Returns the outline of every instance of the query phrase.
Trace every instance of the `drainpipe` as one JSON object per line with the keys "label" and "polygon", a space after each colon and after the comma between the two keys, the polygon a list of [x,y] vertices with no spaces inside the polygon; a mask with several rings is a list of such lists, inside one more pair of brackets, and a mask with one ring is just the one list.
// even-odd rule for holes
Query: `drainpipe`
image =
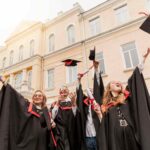
{"label": "drainpipe", "polygon": [[44,75],[45,77],[44,72],[45,74],[44,69],[44,54],[43,52],[42,54],[43,50],[46,50],[46,45],[45,47],[46,39],[45,27],[46,26],[42,25],[42,34],[41,32],[42,36],[41,35],[42,39],[41,42],[42,40],[41,45],[41,55],[42,53],[41,59],[41,90],[44,91],[44,81],[45,83]]}
{"label": "drainpipe", "polygon": [[[83,12],[80,13],[81,20],[83,31],[82,36],[83,34],[82,45],[82,52],[84,65],[85,71],[88,70],[87,56],[87,54],[85,44],[86,37],[85,30],[85,25],[84,21]],[[89,79],[88,81],[89,77],[89,73],[88,73],[85,75],[86,79],[86,87],[89,87]]]}

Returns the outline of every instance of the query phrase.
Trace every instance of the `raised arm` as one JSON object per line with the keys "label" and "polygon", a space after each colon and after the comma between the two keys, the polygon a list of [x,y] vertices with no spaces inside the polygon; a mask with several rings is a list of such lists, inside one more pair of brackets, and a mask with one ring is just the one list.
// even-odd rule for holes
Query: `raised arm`
{"label": "raised arm", "polygon": [[98,103],[101,105],[102,103],[102,99],[104,91],[104,86],[103,82],[99,68],[99,64],[100,66],[99,62],[95,61],[93,61],[94,71],[95,72],[94,75],[93,90],[93,94],[96,101]]}
{"label": "raised arm", "polygon": [[143,60],[142,61],[138,66],[139,69],[141,73],[142,73],[142,72],[144,69],[144,65],[147,58],[150,53],[150,49],[149,47],[143,56]]}
{"label": "raised arm", "polygon": [[94,71],[94,72],[96,76],[96,79],[99,86],[100,84],[100,75],[99,66],[99,62],[97,61],[93,61]]}
{"label": "raised arm", "polygon": [[92,103],[92,108],[96,113],[98,117],[100,122],[101,122],[103,116],[102,115],[101,107],[100,106],[96,101],[93,96],[93,95],[90,90],[88,87],[86,91],[87,91],[87,94],[91,101],[94,101],[90,103]]}

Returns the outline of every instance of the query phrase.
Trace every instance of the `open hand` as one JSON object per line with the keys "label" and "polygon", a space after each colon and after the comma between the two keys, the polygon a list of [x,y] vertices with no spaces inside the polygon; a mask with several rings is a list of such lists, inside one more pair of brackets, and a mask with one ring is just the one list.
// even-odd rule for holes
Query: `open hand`
{"label": "open hand", "polygon": [[71,100],[73,106],[76,106],[76,93],[74,92],[75,93],[71,93],[73,92],[69,93],[69,97]]}
{"label": "open hand", "polygon": [[100,106],[96,103],[94,105],[94,110],[97,114],[101,114],[101,110]]}
{"label": "open hand", "polygon": [[81,82],[81,78],[83,77],[83,74],[79,73],[78,73],[77,77],[79,82],[80,80]]}

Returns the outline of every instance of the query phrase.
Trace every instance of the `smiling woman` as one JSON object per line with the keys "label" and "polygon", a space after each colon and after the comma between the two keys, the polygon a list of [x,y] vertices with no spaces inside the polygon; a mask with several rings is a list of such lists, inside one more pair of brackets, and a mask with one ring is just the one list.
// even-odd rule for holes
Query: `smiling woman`
{"label": "smiling woman", "polygon": [[46,97],[44,93],[40,90],[36,90],[34,94],[33,93],[32,101],[34,105],[35,103],[35,105],[40,107],[43,108],[46,106]]}
{"label": "smiling woman", "polygon": [[148,131],[147,125],[149,126],[150,125],[149,116],[150,113],[149,108],[150,100],[148,91],[143,77],[142,72],[144,65],[144,63],[146,59],[150,53],[150,49],[148,48],[146,53],[143,55],[143,59],[142,63],[137,66],[133,72],[127,83],[127,86],[124,90],[122,83],[117,81],[112,81],[107,85],[103,100],[103,104],[101,105],[101,109],[103,113],[103,117],[101,125],[101,145],[100,145],[102,150],[103,149],[107,148],[107,150],[139,150],[143,149],[144,150],[148,150],[150,146],[150,141],[146,139],[149,139],[149,134],[148,134],[150,131]]}
{"label": "smiling woman", "polygon": [[0,80],[3,84],[2,90],[0,92],[0,104],[4,104],[5,105],[0,105],[0,132],[4,134],[0,134],[0,140],[1,150],[16,149],[21,150],[25,149],[30,150],[52,150],[54,149],[56,145],[55,140],[53,137],[53,133],[52,131],[55,126],[55,124],[50,115],[47,108],[46,103],[46,97],[44,93],[42,91],[38,90],[33,94],[32,103],[27,100],[14,89],[9,84],[5,83],[5,79],[2,77],[0,77]]}

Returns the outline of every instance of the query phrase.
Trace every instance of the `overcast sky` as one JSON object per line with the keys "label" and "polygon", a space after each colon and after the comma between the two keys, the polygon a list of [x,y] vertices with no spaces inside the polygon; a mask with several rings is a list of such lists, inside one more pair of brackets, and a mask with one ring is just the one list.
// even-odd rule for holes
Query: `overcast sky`
{"label": "overcast sky", "polygon": [[105,1],[106,0],[0,0],[0,44],[1,46],[4,40],[5,42],[5,40],[18,24],[23,20],[36,20],[43,21],[47,19],[51,19],[55,17],[56,16],[58,12],[68,10],[72,8],[74,3],[78,2],[82,7],[85,10],[87,10]]}

